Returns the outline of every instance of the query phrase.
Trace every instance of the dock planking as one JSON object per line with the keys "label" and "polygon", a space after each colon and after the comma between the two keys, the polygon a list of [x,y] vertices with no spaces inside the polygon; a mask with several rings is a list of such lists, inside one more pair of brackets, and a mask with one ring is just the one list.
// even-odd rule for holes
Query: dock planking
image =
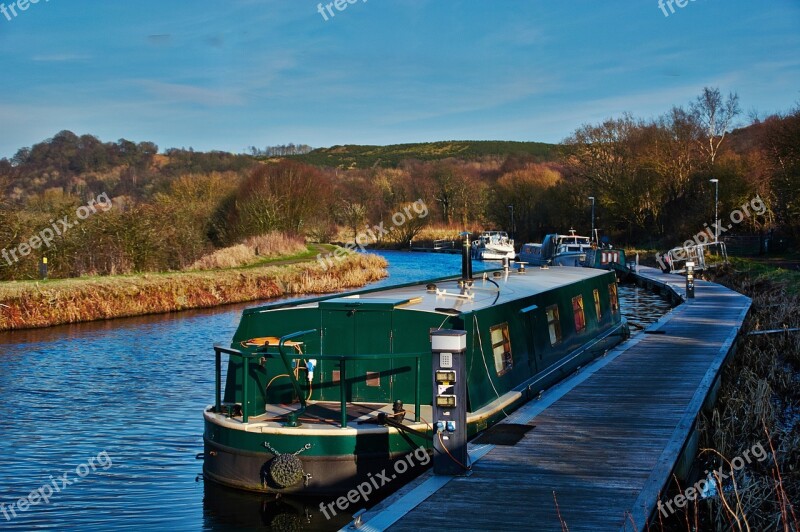
{"label": "dock planking", "polygon": [[[470,476],[442,479],[429,472],[362,516],[361,530],[421,530],[444,529],[475,530],[572,530],[643,530],[689,438],[698,415],[730,351],[751,304],[750,299],[715,283],[696,281],[696,298],[679,305],[646,331],[660,334],[641,334],[543,394],[542,398],[522,407],[504,422],[535,426],[515,446],[469,445],[473,466]],[[685,296],[684,278],[641,267],[638,274],[642,280]]]}

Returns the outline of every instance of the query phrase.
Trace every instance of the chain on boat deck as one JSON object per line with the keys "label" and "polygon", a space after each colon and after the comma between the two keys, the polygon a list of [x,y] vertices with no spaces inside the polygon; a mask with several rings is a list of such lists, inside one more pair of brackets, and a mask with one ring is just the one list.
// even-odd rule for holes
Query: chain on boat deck
{"label": "chain on boat deck", "polygon": [[[643,530],[690,436],[699,413],[715,383],[750,307],[751,299],[717,284],[696,280],[696,297],[674,309],[645,332],[615,349],[515,412],[504,423],[528,424],[534,426],[515,446],[470,445],[473,474],[456,478],[434,476],[430,471],[362,516],[361,530],[512,530],[563,531],[554,496],[564,523],[570,531]],[[639,267],[638,279],[645,284],[667,286],[683,297],[685,293],[685,278],[660,272],[653,268]]]}

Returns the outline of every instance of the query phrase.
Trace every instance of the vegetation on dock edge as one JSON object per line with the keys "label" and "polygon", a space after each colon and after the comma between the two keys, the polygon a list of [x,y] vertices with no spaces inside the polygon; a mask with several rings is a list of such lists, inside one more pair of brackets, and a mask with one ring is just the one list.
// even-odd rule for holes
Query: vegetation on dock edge
{"label": "vegetation on dock edge", "polygon": [[733,358],[724,371],[717,402],[709,414],[703,414],[698,422],[701,450],[695,458],[695,468],[704,479],[703,471],[714,471],[723,466],[722,457],[729,462],[724,464],[725,475],[731,471],[731,462],[759,444],[766,450],[769,458],[761,462],[754,461],[723,482],[723,490],[716,489],[716,496],[700,501],[689,501],[684,509],[661,523],[660,530],[798,530],[800,511],[800,385],[800,333],[783,333],[748,336],[750,331],[800,327],[800,272],[765,266],[749,260],[737,259],[731,265],[716,272],[713,280],[752,298],[753,304]]}
{"label": "vegetation on dock edge", "polygon": [[17,282],[0,284],[0,330],[40,328],[56,325],[211,307],[227,304],[263,300],[292,295],[328,293],[359,287],[385,277],[387,263],[381,256],[353,254],[325,269],[317,261],[283,266],[255,267],[217,271],[98,277],[40,282]]}

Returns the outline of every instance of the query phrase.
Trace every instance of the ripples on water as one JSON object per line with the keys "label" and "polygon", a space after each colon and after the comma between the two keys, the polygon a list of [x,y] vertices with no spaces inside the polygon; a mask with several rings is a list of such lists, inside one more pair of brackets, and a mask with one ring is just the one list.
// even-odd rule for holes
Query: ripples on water
{"label": "ripples on water", "polygon": [[[194,456],[202,451],[202,409],[214,399],[213,342],[227,342],[235,331],[242,309],[251,304],[201,311],[0,334],[0,404],[4,406],[0,422],[0,503],[11,504],[66,472],[76,479],[75,468],[106,450],[113,463],[105,472],[102,468],[50,498],[51,504],[34,506],[8,522],[0,511],[0,529],[20,530],[41,529],[107,530],[112,529],[163,529],[182,530],[274,527],[278,529],[330,529],[345,525],[349,518],[329,523],[315,510],[319,503],[284,500],[277,502],[262,496],[235,492],[196,480],[203,466]],[[385,252],[391,262],[390,277],[375,286],[450,275],[460,270],[460,256]],[[622,310],[642,325],[656,320],[670,307],[657,296],[638,288],[621,286],[620,291]]]}

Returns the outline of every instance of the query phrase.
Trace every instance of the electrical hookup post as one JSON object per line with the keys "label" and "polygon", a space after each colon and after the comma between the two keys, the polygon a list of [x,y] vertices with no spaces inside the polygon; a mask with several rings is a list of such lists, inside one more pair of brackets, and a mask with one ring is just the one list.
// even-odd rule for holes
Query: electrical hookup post
{"label": "electrical hookup post", "polygon": [[691,261],[686,263],[686,295],[687,299],[695,299],[694,269],[695,263]]}
{"label": "electrical hookup post", "polygon": [[433,419],[434,427],[433,444],[434,450],[433,467],[435,475],[463,475],[469,471],[468,459],[466,412],[467,407],[466,384],[466,331],[456,330],[431,330],[433,389]]}

